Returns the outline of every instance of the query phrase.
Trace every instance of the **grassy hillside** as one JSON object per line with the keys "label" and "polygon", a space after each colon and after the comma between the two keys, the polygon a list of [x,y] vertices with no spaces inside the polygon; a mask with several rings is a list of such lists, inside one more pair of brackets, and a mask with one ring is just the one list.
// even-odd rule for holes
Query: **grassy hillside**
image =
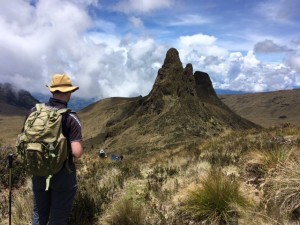
{"label": "grassy hillside", "polygon": [[248,94],[236,95],[221,95],[220,99],[234,111],[238,114],[247,119],[263,126],[268,127],[277,125],[285,123],[289,123],[294,124],[300,126],[300,90],[284,90],[280,91],[271,92],[263,93]]}
{"label": "grassy hillside", "polygon": [[[199,224],[252,224],[260,225],[287,224],[297,224],[300,218],[299,210],[300,154],[300,128],[289,126],[261,130],[237,131],[226,131],[220,135],[201,142],[179,147],[170,148],[154,152],[150,155],[140,154],[133,158],[125,158],[121,161],[111,161],[109,157],[101,160],[92,149],[86,149],[86,154],[77,162],[79,187],[69,224],[73,225],[92,224],[106,225],[111,224],[161,225],[166,224],[178,225]],[[20,171],[13,185],[21,187],[13,192],[13,224],[18,225],[30,223],[32,204],[32,198],[30,180],[21,185]],[[7,197],[6,189],[1,186],[0,224],[7,224]],[[18,165],[16,161],[15,168],[18,172]]]}
{"label": "grassy hillside", "polygon": [[28,111],[28,109],[16,105],[12,105],[8,104],[0,99],[0,147],[10,146],[14,146],[15,144],[16,138],[17,136],[21,131],[24,121],[26,114]]}

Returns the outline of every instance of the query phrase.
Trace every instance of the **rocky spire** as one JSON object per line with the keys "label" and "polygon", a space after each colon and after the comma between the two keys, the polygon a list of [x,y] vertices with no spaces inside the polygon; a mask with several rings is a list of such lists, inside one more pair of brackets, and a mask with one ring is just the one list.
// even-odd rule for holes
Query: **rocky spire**
{"label": "rocky spire", "polygon": [[196,71],[194,75],[196,87],[196,91],[198,96],[200,99],[204,99],[212,96],[217,97],[216,93],[213,87],[212,83],[208,74],[204,72],[198,71]]}
{"label": "rocky spire", "polygon": [[162,67],[162,68],[166,68],[171,67],[175,64],[180,64],[181,66],[181,62],[180,60],[178,51],[174,48],[170,48],[167,52],[166,55],[166,59],[165,57],[164,63]]}
{"label": "rocky spire", "polygon": [[211,81],[208,74],[204,72],[196,71],[193,75],[193,68],[192,64],[188,63],[185,68],[183,68],[178,51],[174,48],[172,48],[167,51],[165,60],[161,68],[159,69],[158,74],[152,89],[148,96],[145,97],[143,103],[143,108],[147,110],[154,111],[159,114],[164,108],[168,102],[164,96],[169,96],[168,99],[173,98],[174,100],[180,98],[182,99],[181,102],[189,101],[202,102],[206,102],[212,104],[218,105],[218,107],[226,107],[221,101],[216,94]]}

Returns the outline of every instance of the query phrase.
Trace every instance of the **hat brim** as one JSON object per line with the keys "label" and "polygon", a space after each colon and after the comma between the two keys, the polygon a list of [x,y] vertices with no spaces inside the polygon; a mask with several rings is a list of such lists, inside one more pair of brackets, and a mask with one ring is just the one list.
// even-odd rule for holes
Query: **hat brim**
{"label": "hat brim", "polygon": [[74,92],[80,88],[78,86],[62,87],[51,87],[47,85],[47,86],[52,93],[56,91],[63,92]]}

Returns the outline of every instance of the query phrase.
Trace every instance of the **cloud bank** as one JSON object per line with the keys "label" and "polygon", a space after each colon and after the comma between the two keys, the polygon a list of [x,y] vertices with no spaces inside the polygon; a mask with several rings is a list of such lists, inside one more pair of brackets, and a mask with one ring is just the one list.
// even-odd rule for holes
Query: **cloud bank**
{"label": "cloud bank", "polygon": [[[42,0],[34,2],[19,0],[1,2],[0,13],[0,83],[8,82],[31,92],[38,92],[47,93],[48,91],[45,85],[50,83],[51,74],[67,72],[73,79],[73,83],[80,86],[80,91],[75,93],[83,97],[103,98],[115,96],[130,96],[147,95],[153,86],[158,70],[162,64],[167,50],[171,47],[178,48],[183,64],[192,63],[195,70],[205,71],[210,75],[215,88],[219,88],[246,91],[266,91],[292,88],[300,85],[300,57],[297,51],[299,39],[295,39],[290,44],[296,46],[292,52],[289,46],[268,39],[253,43],[253,50],[243,51],[235,51],[220,45],[219,37],[198,32],[186,35],[180,33],[171,40],[167,41],[158,40],[157,36],[151,34],[151,29],[147,30],[147,25],[142,16],[130,15],[131,12],[138,13],[151,12],[157,10],[169,8],[175,3],[170,0],[150,1],[142,0],[137,4],[135,0],[119,1],[111,8],[124,14],[122,22],[141,32],[138,36],[132,31],[119,32],[121,28],[118,22],[101,17],[92,15],[90,7],[103,8],[97,1],[89,0]],[[179,20],[175,18],[172,26],[189,25],[194,24],[201,25],[212,21],[189,13],[187,18],[193,18],[190,23],[185,19]],[[268,54],[279,53],[287,53],[283,61],[261,61],[256,54]],[[196,23],[197,18],[202,20]],[[123,26],[124,30],[129,29]]]}

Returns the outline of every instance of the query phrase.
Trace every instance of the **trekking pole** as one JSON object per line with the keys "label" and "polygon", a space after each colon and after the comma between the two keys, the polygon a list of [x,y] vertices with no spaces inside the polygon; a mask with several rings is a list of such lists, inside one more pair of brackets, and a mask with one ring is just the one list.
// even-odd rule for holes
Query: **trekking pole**
{"label": "trekking pole", "polygon": [[11,212],[12,214],[11,210],[12,196],[12,168],[13,158],[13,154],[9,154],[8,158],[9,172],[9,225],[11,225]]}

